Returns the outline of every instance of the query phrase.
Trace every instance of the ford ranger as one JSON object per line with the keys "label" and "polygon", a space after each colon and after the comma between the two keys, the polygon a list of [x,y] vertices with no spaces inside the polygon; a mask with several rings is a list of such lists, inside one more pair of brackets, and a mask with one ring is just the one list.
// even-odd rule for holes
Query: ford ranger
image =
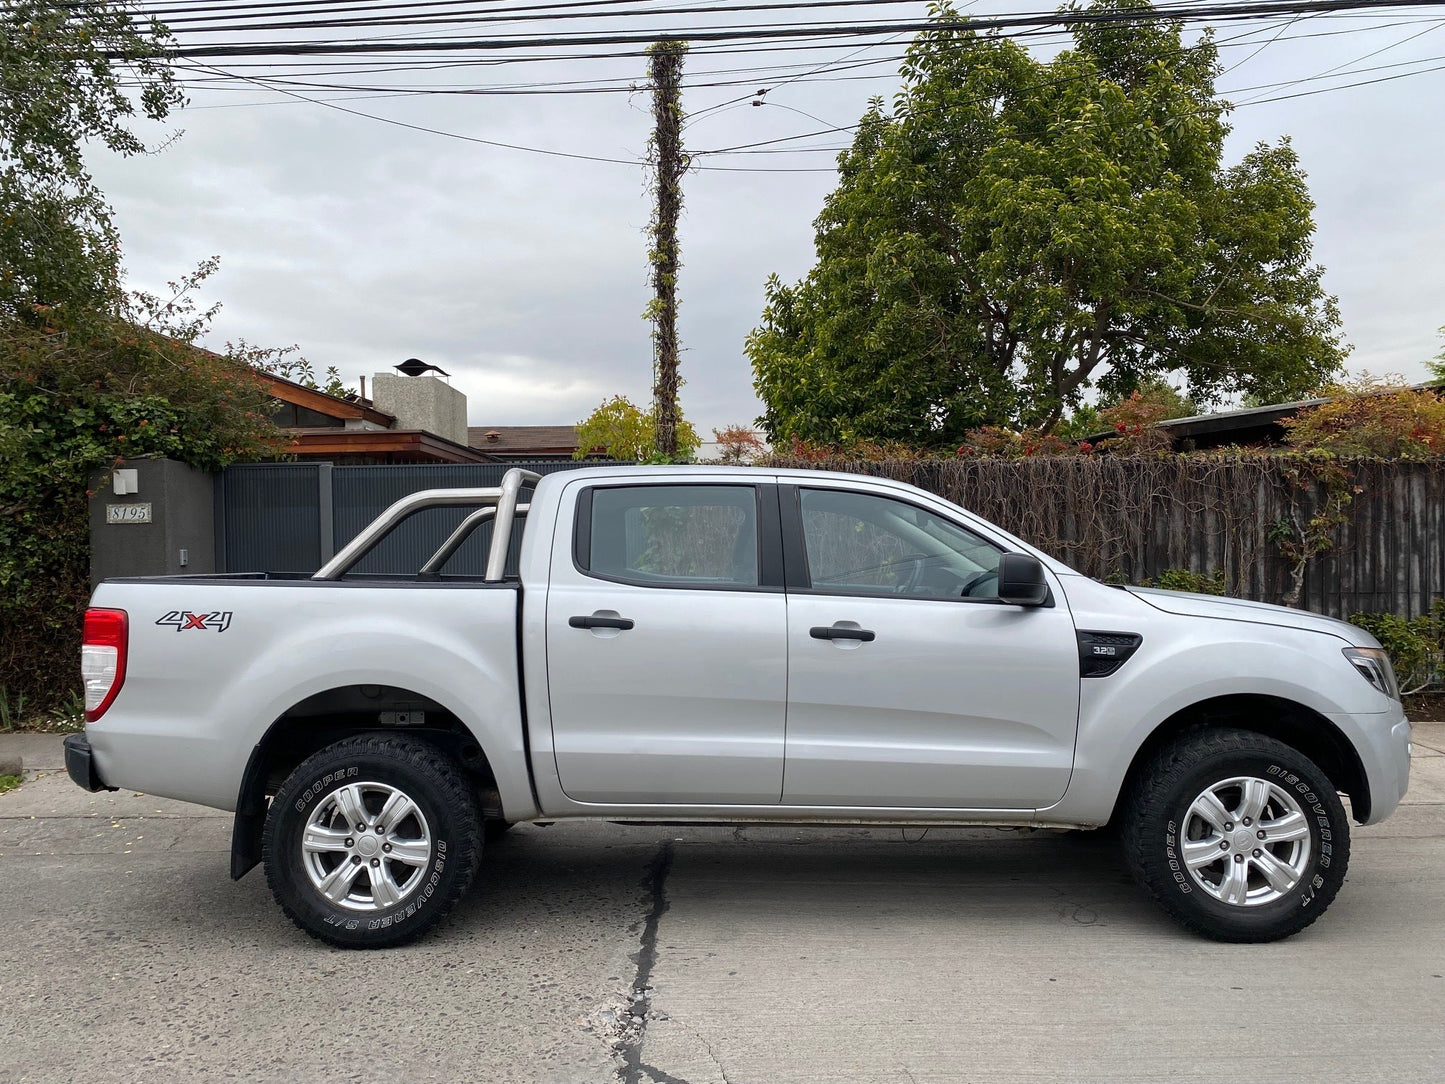
{"label": "ford ranger", "polygon": [[[435,925],[470,885],[488,842],[515,823],[581,818],[653,823],[1116,828],[1136,879],[1181,924],[1212,939],[1265,942],[1298,932],[1325,911],[1345,880],[1351,826],[1385,819],[1407,790],[1410,732],[1388,656],[1365,630],[1307,612],[1223,598],[1103,585],[936,495],[890,480],[808,471],[688,466],[600,468],[538,476],[515,468],[498,488],[431,490],[403,497],[311,577],[239,574],[108,580],[96,588],[81,647],[88,727],[65,742],[69,775],[88,790],[121,787],[235,811],[230,872],[237,879],[262,861],[275,899],[301,929],[335,946],[376,947],[403,943]],[[406,575],[364,574],[357,564],[413,516],[443,507],[461,521],[421,568]],[[485,552],[485,571],[447,571],[468,541]]]}

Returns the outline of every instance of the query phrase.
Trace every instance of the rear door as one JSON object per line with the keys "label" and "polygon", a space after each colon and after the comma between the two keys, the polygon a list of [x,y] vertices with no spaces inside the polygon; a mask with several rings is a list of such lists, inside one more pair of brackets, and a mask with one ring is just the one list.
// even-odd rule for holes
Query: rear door
{"label": "rear door", "polygon": [[776,490],[770,485],[684,481],[581,486],[575,499],[576,531],[554,547],[546,620],[548,682],[555,756],[562,789],[574,801],[604,804],[769,804],[781,799],[787,674],[787,629]]}
{"label": "rear door", "polygon": [[800,805],[1005,809],[1042,807],[1063,796],[1071,772],[1079,699],[1079,655],[1073,622],[1058,590],[1049,606],[1025,609],[998,600],[996,567],[1004,549],[942,513],[885,492],[806,486],[781,487],[789,595],[789,690],[784,803]]}

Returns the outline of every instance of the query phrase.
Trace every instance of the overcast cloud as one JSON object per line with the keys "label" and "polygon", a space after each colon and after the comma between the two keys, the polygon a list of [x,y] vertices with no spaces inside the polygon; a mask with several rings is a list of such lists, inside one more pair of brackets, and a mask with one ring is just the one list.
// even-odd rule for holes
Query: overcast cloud
{"label": "overcast cloud", "polygon": [[[225,303],[210,343],[239,338],[270,347],[297,344],[319,370],[334,364],[350,383],[414,355],[445,368],[468,397],[471,424],[575,423],[613,392],[648,399],[651,366],[645,259],[649,202],[642,168],[528,154],[407,130],[243,85],[231,90],[192,88],[192,105],[172,118],[185,136],[161,154],[131,160],[95,159],[95,174],[116,207],[131,284],[154,289],[214,253],[223,259],[208,296]],[[1316,257],[1327,267],[1326,286],[1340,298],[1353,368],[1422,378],[1445,321],[1445,140],[1441,140],[1445,70],[1237,110],[1226,159],[1236,161],[1254,142],[1292,135],[1317,203]],[[829,172],[696,172],[685,180],[681,328],[685,413],[702,429],[751,420],[760,412],[742,342],[759,317],[766,276],[801,277],[812,263],[812,223],[834,181]],[[599,94],[520,97],[430,95],[344,101],[347,108],[484,139],[624,159],[643,156],[650,122],[646,95]],[[1445,52],[1445,21],[1419,19],[1369,31],[1385,18],[1302,19],[1254,56],[1274,30],[1222,51],[1224,92],[1305,78],[1386,49],[1357,67],[1404,66],[1229,97],[1289,94],[1431,67]],[[893,95],[896,64],[849,72],[886,78],[788,84],[761,74],[757,87],[773,87],[761,109],[742,103],[701,116],[685,133],[690,151],[723,147],[855,123],[872,94]],[[497,82],[645,76],[642,58],[628,61],[567,61],[440,73],[435,81]],[[688,72],[774,63],[821,63],[858,50],[857,43],[822,52],[689,57]],[[768,168],[832,166],[831,153],[795,153],[706,158],[705,164]],[[687,90],[683,106],[693,113],[757,88],[721,87]],[[1292,35],[1353,28],[1350,34],[1289,39]],[[802,142],[835,147],[847,134]],[[896,46],[875,46],[871,55],[896,54]],[[1249,29],[1232,23],[1221,38]]]}

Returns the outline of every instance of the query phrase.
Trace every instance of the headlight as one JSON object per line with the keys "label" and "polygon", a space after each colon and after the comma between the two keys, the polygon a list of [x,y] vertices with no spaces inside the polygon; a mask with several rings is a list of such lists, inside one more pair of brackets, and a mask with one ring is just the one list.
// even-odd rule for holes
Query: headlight
{"label": "headlight", "polygon": [[1378,690],[1391,699],[1399,700],[1399,689],[1391,663],[1385,650],[1378,648],[1351,647],[1343,649],[1343,653],[1360,675]]}

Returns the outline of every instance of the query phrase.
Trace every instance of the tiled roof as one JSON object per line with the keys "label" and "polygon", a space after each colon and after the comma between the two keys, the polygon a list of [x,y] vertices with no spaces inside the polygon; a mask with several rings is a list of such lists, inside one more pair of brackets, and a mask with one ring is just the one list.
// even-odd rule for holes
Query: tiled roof
{"label": "tiled roof", "polygon": [[535,451],[572,452],[577,446],[575,427],[570,425],[554,425],[550,426],[468,426],[468,442],[471,447],[486,452],[508,452]]}

